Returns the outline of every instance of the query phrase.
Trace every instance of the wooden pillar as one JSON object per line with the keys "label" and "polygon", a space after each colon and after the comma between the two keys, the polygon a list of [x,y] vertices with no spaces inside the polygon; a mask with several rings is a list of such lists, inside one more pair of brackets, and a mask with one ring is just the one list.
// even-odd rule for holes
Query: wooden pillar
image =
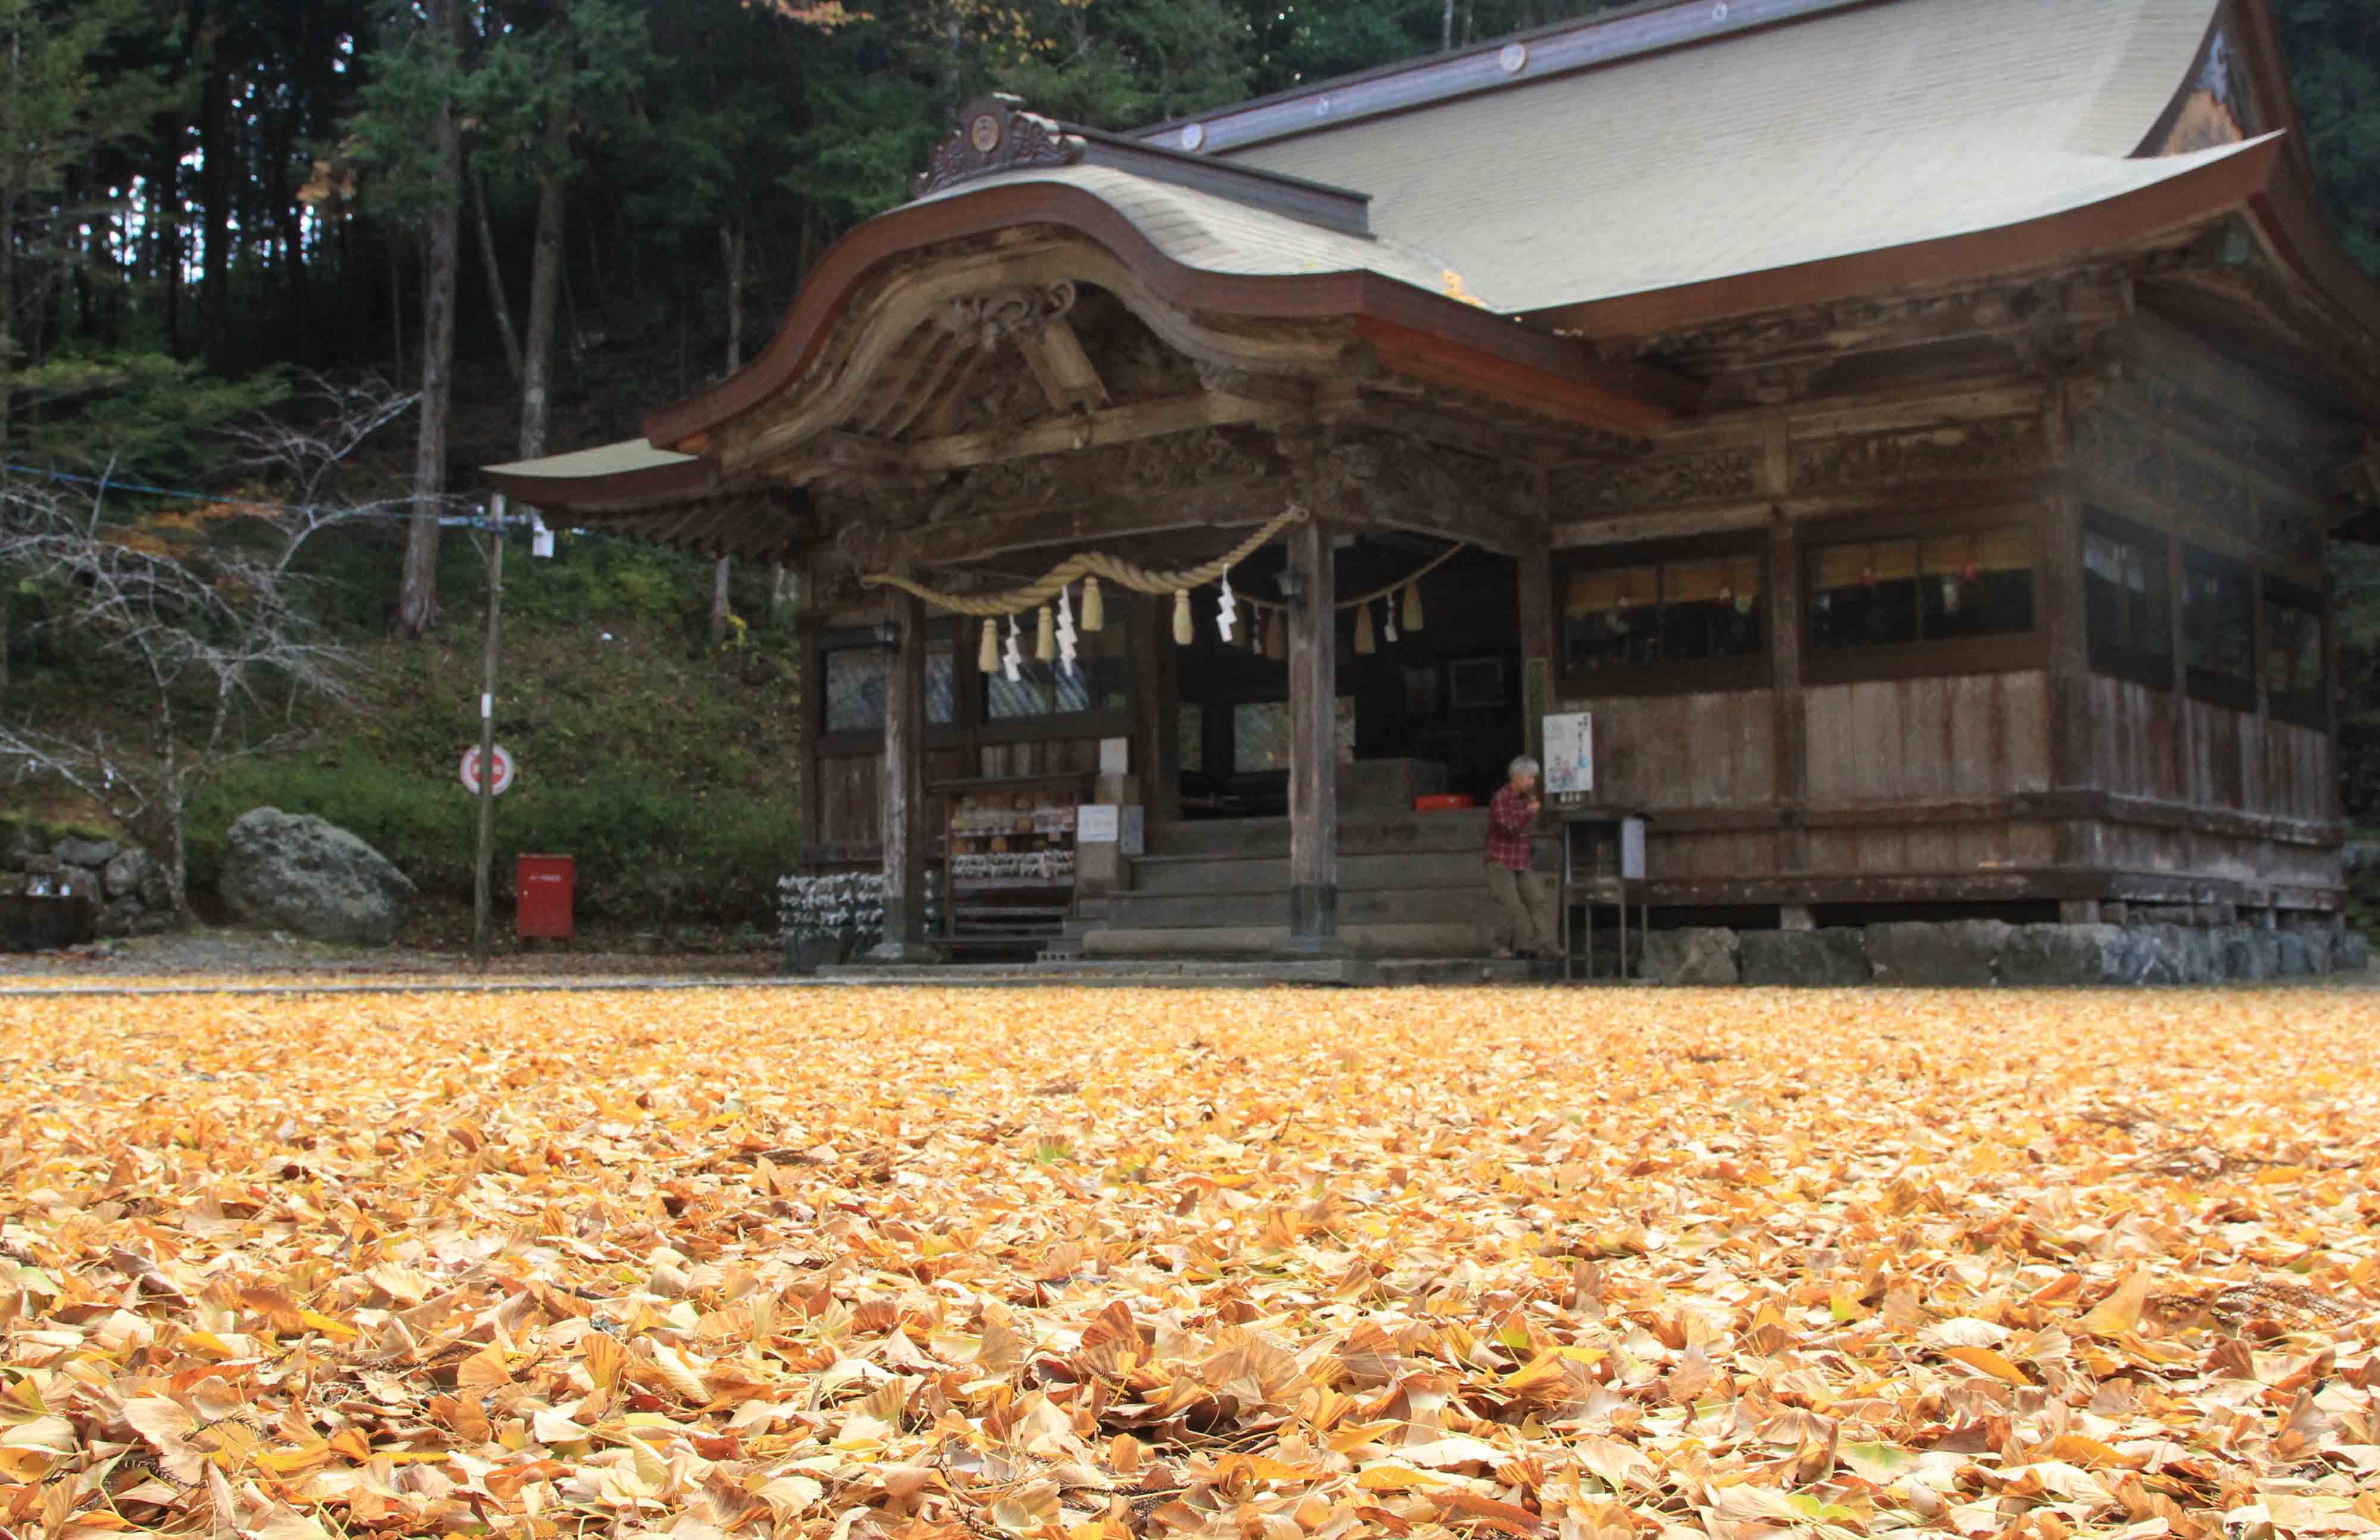
{"label": "wooden pillar", "polygon": [[1523,671],[1524,752],[1543,762],[1543,716],[1554,709],[1551,681],[1557,641],[1552,615],[1552,585],[1549,552],[1545,540],[1544,521],[1546,476],[1538,473],[1537,524],[1536,539],[1516,556],[1517,616]]}
{"label": "wooden pillar", "polygon": [[1134,725],[1132,769],[1139,780],[1146,821],[1151,824],[1173,820],[1179,814],[1178,672],[1177,645],[1172,637],[1172,596],[1149,596],[1135,607],[1129,636]]}
{"label": "wooden pillar", "polygon": [[898,631],[898,650],[892,655],[887,670],[882,765],[880,774],[884,928],[881,942],[868,954],[868,961],[889,964],[940,963],[941,953],[926,942],[924,882],[929,842],[924,763],[926,701],[927,617],[923,600],[905,593],[891,600],[888,611]]}
{"label": "wooden pillar", "polygon": [[[2043,544],[2037,562],[2036,612],[2047,646],[2047,752],[2051,792],[2072,807],[2094,782],[2082,504],[2079,467],[2074,464],[2075,426],[2088,391],[2083,382],[2061,382],[2045,406],[2046,437],[2060,468],[2059,489],[2046,500],[2042,520]],[[2051,848],[2060,884],[2098,880],[2099,827],[2095,820],[2065,816],[2057,821]],[[2096,924],[2101,916],[2097,895],[2069,892],[2058,894],[2061,923]]]}
{"label": "wooden pillar", "polygon": [[[1767,578],[1764,594],[1770,662],[1773,733],[1774,793],[1779,811],[1776,860],[1779,875],[1808,871],[1808,838],[1803,820],[1808,785],[1807,709],[1803,675],[1805,600],[1800,541],[1784,500],[1791,494],[1791,443],[1788,420],[1774,415],[1764,426],[1764,479],[1772,496]],[[1806,916],[1807,905],[1787,905]]]}
{"label": "wooden pillar", "polygon": [[1336,679],[1335,565],[1330,529],[1322,519],[1313,518],[1289,528],[1287,569],[1304,578],[1304,599],[1288,612],[1288,708],[1290,719],[1291,904],[1289,951],[1304,955],[1342,954],[1347,950],[1338,939],[1336,916],[1338,811],[1334,719]]}

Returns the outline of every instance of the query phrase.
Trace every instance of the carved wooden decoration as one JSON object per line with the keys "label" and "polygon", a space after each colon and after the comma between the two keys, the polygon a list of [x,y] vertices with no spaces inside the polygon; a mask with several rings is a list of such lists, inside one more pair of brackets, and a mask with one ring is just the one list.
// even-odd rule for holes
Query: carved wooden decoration
{"label": "carved wooden decoration", "polygon": [[1796,493],[1848,489],[1908,479],[1992,475],[2036,468],[2045,463],[2046,445],[2040,418],[2017,417],[1912,430],[1837,436],[1793,444],[1791,455],[1791,488]]}
{"label": "carved wooden decoration", "polygon": [[913,196],[920,197],[979,177],[1033,166],[1075,164],[1082,159],[1086,146],[1081,137],[1067,134],[1056,121],[1024,111],[1021,99],[1002,92],[977,98],[962,105],[957,114],[958,127],[933,148],[927,170],[912,180]]}
{"label": "carved wooden decoration", "polygon": [[1646,508],[1683,503],[1750,498],[1761,489],[1755,453],[1749,449],[1725,449],[1615,463],[1566,472],[1555,478],[1551,491],[1555,506],[1564,513]]}

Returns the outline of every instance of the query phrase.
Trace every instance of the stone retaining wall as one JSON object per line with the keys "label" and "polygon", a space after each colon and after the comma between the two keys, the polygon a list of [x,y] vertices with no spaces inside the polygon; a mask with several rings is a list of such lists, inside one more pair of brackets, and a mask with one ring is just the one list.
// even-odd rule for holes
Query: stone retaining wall
{"label": "stone retaining wall", "polygon": [[2311,976],[2368,968],[2372,946],[2362,935],[2321,925],[2203,928],[2172,924],[2012,926],[1994,920],[1879,924],[1858,928],[1738,932],[1716,928],[1656,931],[1645,939],[1641,968],[1649,981],[1683,986],[1747,985],[1838,987],[1878,983],[1944,987],[2017,987],[2189,985]]}
{"label": "stone retaining wall", "polygon": [[140,847],[111,840],[56,834],[39,824],[11,824],[0,841],[0,891],[17,893],[30,891],[81,894],[91,903],[95,935],[101,938],[156,934],[174,928],[176,923],[164,867]]}

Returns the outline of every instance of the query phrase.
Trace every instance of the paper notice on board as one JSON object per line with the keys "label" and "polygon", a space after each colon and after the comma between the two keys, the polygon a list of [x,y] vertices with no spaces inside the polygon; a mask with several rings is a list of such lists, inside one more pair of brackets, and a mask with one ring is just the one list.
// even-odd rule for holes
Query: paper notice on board
{"label": "paper notice on board", "polygon": [[1592,712],[1549,714],[1542,719],[1544,787],[1548,794],[1556,796],[1575,796],[1593,793],[1594,785]]}
{"label": "paper notice on board", "polygon": [[1098,805],[1082,805],[1077,809],[1075,832],[1077,844],[1118,843],[1120,834],[1120,808],[1114,806]]}

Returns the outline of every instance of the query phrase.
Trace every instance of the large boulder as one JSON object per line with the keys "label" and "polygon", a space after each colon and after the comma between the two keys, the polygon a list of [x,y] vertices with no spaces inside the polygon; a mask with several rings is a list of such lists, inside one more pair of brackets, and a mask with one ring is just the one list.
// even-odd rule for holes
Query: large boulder
{"label": "large boulder", "polygon": [[2130,976],[2138,952],[2123,928],[2110,925],[2034,924],[2018,927],[2009,937],[1998,956],[1998,977],[2003,984],[2019,987],[2071,987],[2135,982]]}
{"label": "large boulder", "polygon": [[2323,974],[2328,971],[2329,940],[2327,935],[2319,935],[2300,927],[2287,926],[2275,932],[2277,953],[2277,976],[2301,976]]}
{"label": "large boulder", "polygon": [[2253,981],[2274,977],[2279,970],[2280,961],[2277,933],[2253,926],[2237,926],[2225,928],[2216,939],[2222,960],[2223,976],[2239,981]]}
{"label": "large boulder", "polygon": [[116,842],[104,840],[89,840],[72,835],[57,840],[50,852],[55,859],[65,865],[96,870],[103,868],[118,855],[120,848]]}
{"label": "large boulder", "polygon": [[1737,962],[1741,981],[1748,986],[1847,987],[1866,984],[1870,976],[1862,930],[1852,928],[1828,928],[1815,929],[1744,931],[1740,935]]}
{"label": "large boulder", "polygon": [[1935,987],[1987,987],[1997,983],[1996,962],[2013,928],[1997,920],[1958,920],[1954,921],[1880,923],[1865,927],[1865,951],[1880,982]]}
{"label": "large boulder", "polygon": [[1660,984],[1699,987],[1735,985],[1740,979],[1737,963],[1738,937],[1733,930],[1716,928],[1690,928],[1647,933],[1643,942],[1642,969],[1645,977]]}
{"label": "large boulder", "polygon": [[383,946],[391,940],[415,892],[414,885],[391,862],[359,838],[316,816],[287,814],[274,807],[257,807],[240,816],[230,827],[220,887],[221,895],[240,916],[325,941]]}
{"label": "large boulder", "polygon": [[145,851],[135,846],[121,851],[106,863],[102,872],[104,891],[111,901],[137,896],[156,865]]}
{"label": "large boulder", "polygon": [[108,903],[99,910],[93,924],[93,935],[101,940],[130,936],[134,925],[144,912],[137,898],[124,898]]}

